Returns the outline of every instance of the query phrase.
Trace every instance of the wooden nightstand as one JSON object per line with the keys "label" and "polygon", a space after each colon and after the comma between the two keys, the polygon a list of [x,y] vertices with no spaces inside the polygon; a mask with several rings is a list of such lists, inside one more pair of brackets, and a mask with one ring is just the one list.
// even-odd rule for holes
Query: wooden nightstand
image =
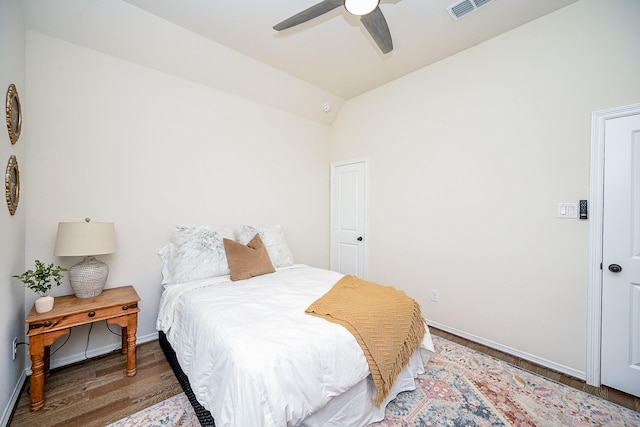
{"label": "wooden nightstand", "polygon": [[37,313],[34,306],[24,322],[30,326],[27,335],[29,339],[29,350],[32,362],[32,373],[30,381],[30,389],[31,410],[36,411],[44,407],[44,388],[45,378],[49,373],[49,367],[50,347],[56,339],[70,332],[70,328],[82,325],[105,320],[111,324],[116,324],[122,327],[122,353],[127,355],[127,365],[126,376],[132,376],[136,375],[136,337],[140,297],[132,286],[106,289],[98,296],[89,298],[78,298],[73,295],[55,297],[54,309],[46,313]]}

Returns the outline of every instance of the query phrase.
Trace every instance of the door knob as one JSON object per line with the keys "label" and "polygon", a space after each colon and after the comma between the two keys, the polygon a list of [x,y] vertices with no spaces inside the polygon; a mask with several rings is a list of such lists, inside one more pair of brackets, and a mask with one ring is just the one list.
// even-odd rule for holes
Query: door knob
{"label": "door knob", "polygon": [[358,236],[360,237],[357,237],[357,241],[363,241],[363,237],[362,236]]}
{"label": "door knob", "polygon": [[609,271],[613,272],[614,273],[618,273],[622,271],[622,267],[620,265],[616,264],[610,264],[608,267]]}

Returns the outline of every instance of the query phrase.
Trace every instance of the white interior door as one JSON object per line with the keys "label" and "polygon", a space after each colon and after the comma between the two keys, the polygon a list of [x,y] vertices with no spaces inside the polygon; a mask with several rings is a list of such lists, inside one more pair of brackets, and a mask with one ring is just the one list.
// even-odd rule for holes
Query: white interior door
{"label": "white interior door", "polygon": [[640,397],[640,114],[607,120],[605,128],[604,183],[602,293],[601,382],[606,385]]}
{"label": "white interior door", "polygon": [[356,160],[358,161],[336,163],[332,164],[331,208],[332,214],[331,222],[332,226],[331,233],[331,269],[346,274],[355,275],[362,278],[366,278],[366,258],[365,254],[366,244],[366,181],[367,165],[366,160]]}

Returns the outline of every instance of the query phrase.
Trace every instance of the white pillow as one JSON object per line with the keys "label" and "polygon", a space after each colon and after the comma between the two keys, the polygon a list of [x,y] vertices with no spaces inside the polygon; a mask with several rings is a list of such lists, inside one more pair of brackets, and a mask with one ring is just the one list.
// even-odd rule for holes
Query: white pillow
{"label": "white pillow", "polygon": [[285,238],[284,231],[281,225],[266,226],[240,225],[238,228],[238,241],[244,245],[248,244],[255,235],[259,234],[266,248],[272,263],[275,268],[290,266],[294,264],[294,258]]}
{"label": "white pillow", "polygon": [[162,285],[171,284],[173,281],[175,258],[175,246],[172,242],[164,246],[158,253],[158,255],[161,259],[163,264],[162,267]]}
{"label": "white pillow", "polygon": [[230,273],[223,242],[223,238],[234,239],[234,234],[231,228],[214,229],[202,226],[189,226],[177,225],[175,231],[175,258],[173,284],[179,284],[196,280],[226,275]]}

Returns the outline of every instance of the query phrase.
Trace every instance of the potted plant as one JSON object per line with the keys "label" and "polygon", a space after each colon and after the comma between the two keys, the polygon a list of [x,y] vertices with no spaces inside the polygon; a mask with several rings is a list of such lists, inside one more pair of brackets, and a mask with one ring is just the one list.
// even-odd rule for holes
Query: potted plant
{"label": "potted plant", "polygon": [[35,303],[36,311],[39,313],[48,312],[53,308],[54,298],[49,294],[53,286],[60,286],[63,276],[61,273],[68,270],[53,264],[46,265],[39,260],[35,260],[35,270],[28,270],[22,274],[12,276],[22,282],[24,286],[30,289],[40,296]]}

